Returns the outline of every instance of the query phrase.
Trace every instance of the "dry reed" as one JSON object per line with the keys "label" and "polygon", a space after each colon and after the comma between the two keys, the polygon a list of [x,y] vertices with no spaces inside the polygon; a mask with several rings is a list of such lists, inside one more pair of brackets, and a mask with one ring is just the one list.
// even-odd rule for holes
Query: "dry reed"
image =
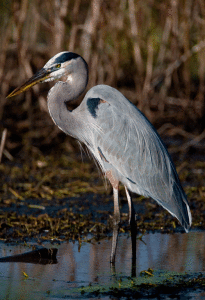
{"label": "dry reed", "polygon": [[[90,69],[90,76],[89,87],[101,83],[112,85],[120,90],[147,115],[152,122],[156,122],[159,118],[169,120],[173,118],[186,130],[196,130],[196,123],[201,125],[197,127],[202,132],[205,125],[205,105],[204,101],[205,83],[205,2],[201,0],[171,0],[163,1],[151,0],[147,1],[137,0],[116,0],[110,1],[94,0],[90,1],[80,0],[60,0],[42,1],[15,0],[11,1],[4,1],[1,7],[0,36],[0,115],[2,128],[9,128],[10,132],[14,132],[11,124],[14,117],[13,108],[14,103],[4,99],[13,88],[20,84],[38,69],[52,56],[56,53],[65,50],[75,51],[83,56],[88,62]],[[15,101],[17,116],[15,120],[18,128],[24,127],[24,130],[38,129],[38,122],[33,123],[40,110],[46,110],[46,92],[40,96],[41,87],[37,85],[29,92],[18,97]],[[44,128],[46,132],[51,123],[50,121],[44,121]],[[32,95],[33,91],[38,102],[34,101]],[[12,134],[9,134],[8,139],[12,139]],[[193,121],[193,127],[189,124]]]}

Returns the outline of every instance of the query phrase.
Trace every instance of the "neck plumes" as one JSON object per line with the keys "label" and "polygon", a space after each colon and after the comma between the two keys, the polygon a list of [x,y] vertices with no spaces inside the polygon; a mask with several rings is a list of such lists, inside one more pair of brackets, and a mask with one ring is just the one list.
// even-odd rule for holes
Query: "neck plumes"
{"label": "neck plumes", "polygon": [[76,99],[82,94],[85,89],[87,85],[88,77],[88,70],[86,62],[80,57],[76,59],[76,67],[74,66],[69,74],[68,74],[66,82],[59,81],[51,88],[48,94],[48,106],[49,112],[54,122],[61,130],[70,135],[77,138],[76,134],[78,130],[79,132],[81,126],[82,126],[76,117],[74,111],[72,112],[67,109],[66,102],[68,102]]}

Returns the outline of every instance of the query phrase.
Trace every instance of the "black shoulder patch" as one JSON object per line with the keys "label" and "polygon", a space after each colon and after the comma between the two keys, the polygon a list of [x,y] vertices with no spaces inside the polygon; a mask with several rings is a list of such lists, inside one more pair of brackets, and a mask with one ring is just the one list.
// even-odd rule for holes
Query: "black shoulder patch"
{"label": "black shoulder patch", "polygon": [[79,55],[75,53],[71,52],[66,52],[64,53],[63,53],[59,56],[56,58],[54,63],[59,64],[57,63],[62,63],[66,61],[68,61],[72,59],[74,59],[78,57],[79,57]]}
{"label": "black shoulder patch", "polygon": [[100,98],[88,98],[87,103],[88,110],[95,119],[97,117],[96,110],[97,110],[99,105],[102,101]]}

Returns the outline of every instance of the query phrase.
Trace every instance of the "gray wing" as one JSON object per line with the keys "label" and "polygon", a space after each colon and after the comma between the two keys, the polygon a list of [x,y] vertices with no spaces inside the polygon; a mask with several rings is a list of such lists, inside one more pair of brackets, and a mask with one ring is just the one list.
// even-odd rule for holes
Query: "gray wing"
{"label": "gray wing", "polygon": [[105,171],[110,168],[115,170],[119,180],[132,191],[142,195],[151,197],[155,200],[172,214],[177,217],[187,231],[191,224],[191,216],[185,193],[182,188],[176,171],[173,163],[167,151],[155,129],[142,113],[118,91],[108,86],[100,85],[91,89],[87,94],[85,98],[85,102],[87,107],[87,113],[89,117],[89,123],[94,124],[92,131],[92,145],[89,147]]}

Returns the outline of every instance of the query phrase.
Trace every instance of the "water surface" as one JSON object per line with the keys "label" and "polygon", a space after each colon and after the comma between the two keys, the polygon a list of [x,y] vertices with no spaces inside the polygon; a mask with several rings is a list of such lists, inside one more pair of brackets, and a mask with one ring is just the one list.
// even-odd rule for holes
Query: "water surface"
{"label": "water surface", "polygon": [[[57,259],[57,263],[44,265],[42,264],[9,262],[0,263],[0,281],[1,299],[55,299],[72,298],[72,291],[79,287],[95,284],[112,284],[117,278],[131,276],[132,263],[131,240],[127,235],[121,235],[119,238],[116,260],[115,277],[110,267],[111,240],[105,239],[99,242],[83,243],[80,248],[78,242],[74,243],[62,243],[61,245],[45,243],[44,246],[49,248],[54,247],[58,248]],[[137,240],[137,250],[136,273],[139,277],[141,271],[151,268],[155,271],[164,271],[194,274],[200,272],[205,275],[205,232],[193,232],[187,234],[176,233],[174,234],[163,234],[157,233],[151,234],[147,234],[143,237],[143,241]],[[19,245],[14,246],[0,243],[0,257],[19,254],[32,250],[25,246]],[[193,293],[189,292],[189,299],[203,299],[205,293],[200,291]],[[75,298],[84,297],[80,293],[77,297],[75,293]],[[110,299],[107,295],[104,299]],[[95,299],[102,299],[98,297]]]}

